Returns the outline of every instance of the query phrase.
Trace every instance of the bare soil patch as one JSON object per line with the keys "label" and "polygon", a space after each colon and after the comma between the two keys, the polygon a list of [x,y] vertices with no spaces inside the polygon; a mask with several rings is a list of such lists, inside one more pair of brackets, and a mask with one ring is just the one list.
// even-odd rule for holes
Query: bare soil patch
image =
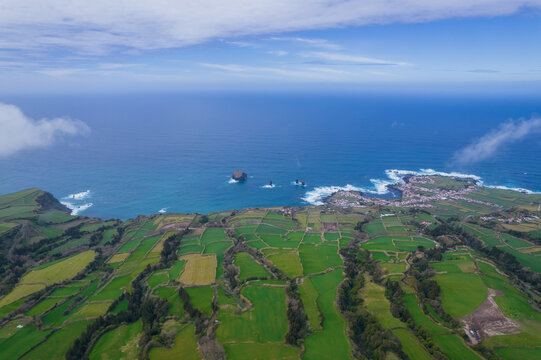
{"label": "bare soil patch", "polygon": [[502,312],[493,298],[495,296],[503,296],[504,294],[500,291],[488,288],[489,292],[487,299],[472,313],[463,318],[464,328],[470,339],[473,344],[476,344],[484,338],[497,335],[506,335],[519,333],[518,326],[515,322],[505,316]]}

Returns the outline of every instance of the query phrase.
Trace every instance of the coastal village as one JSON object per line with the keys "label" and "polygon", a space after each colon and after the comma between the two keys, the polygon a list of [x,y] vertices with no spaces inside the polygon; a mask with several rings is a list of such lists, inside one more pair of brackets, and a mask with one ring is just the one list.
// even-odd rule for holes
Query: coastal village
{"label": "coastal village", "polygon": [[[404,207],[408,207],[429,208],[434,206],[432,203],[436,201],[463,201],[488,206],[499,210],[503,206],[490,202],[476,199],[467,196],[479,190],[472,179],[465,182],[463,187],[430,187],[435,184],[435,176],[424,175],[422,176],[412,176],[403,178],[403,183],[389,186],[401,193],[400,199],[389,199],[371,196],[364,193],[353,191],[341,191],[334,194],[327,201],[328,204],[343,208],[354,207],[363,207],[369,205],[374,205]],[[454,180],[464,181],[464,179],[458,178]]]}

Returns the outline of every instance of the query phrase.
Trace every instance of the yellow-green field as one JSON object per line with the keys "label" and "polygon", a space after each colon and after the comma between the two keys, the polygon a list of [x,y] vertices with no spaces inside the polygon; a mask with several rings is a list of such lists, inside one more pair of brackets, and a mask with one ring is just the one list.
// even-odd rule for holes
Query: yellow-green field
{"label": "yellow-green field", "polygon": [[214,283],[216,275],[217,260],[215,254],[206,255],[194,254],[188,254],[180,257],[180,260],[185,260],[186,262],[182,272],[179,277],[179,282],[189,286],[194,286],[209,285]]}

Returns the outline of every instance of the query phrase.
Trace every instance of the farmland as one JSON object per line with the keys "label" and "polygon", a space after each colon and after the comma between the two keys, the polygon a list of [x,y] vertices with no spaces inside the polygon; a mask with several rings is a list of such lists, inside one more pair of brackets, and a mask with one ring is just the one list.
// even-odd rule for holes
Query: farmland
{"label": "farmland", "polygon": [[[59,358],[82,358],[83,351],[91,359],[175,358],[290,359],[408,358],[413,359],[537,359],[541,350],[541,296],[535,274],[541,273],[541,244],[535,237],[540,228],[537,210],[541,195],[509,197],[505,191],[480,189],[463,197],[486,202],[500,201],[501,210],[489,212],[484,205],[462,199],[430,201],[431,206],[419,208],[403,206],[402,200],[373,199],[360,207],[320,206],[296,208],[256,208],[207,214],[166,214],[143,216],[124,222],[67,215],[59,205],[48,209],[35,200],[45,193],[35,188],[0,197],[0,252],[7,260],[8,250],[3,244],[15,243],[14,260],[3,265],[0,305],[0,344],[2,355],[10,359]],[[423,179],[413,183],[427,195],[444,188],[461,190],[468,182],[435,177],[433,182]],[[509,219],[534,219],[513,224]],[[356,194],[338,199],[357,199]],[[23,224],[32,231],[20,232]]]}

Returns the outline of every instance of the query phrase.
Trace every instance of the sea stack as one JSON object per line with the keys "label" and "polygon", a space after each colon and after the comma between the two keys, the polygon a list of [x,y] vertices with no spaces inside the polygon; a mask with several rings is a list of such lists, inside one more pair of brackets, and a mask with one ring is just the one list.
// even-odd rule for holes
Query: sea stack
{"label": "sea stack", "polygon": [[247,175],[246,173],[235,169],[233,172],[232,177],[233,180],[240,181],[244,181],[247,179]]}

